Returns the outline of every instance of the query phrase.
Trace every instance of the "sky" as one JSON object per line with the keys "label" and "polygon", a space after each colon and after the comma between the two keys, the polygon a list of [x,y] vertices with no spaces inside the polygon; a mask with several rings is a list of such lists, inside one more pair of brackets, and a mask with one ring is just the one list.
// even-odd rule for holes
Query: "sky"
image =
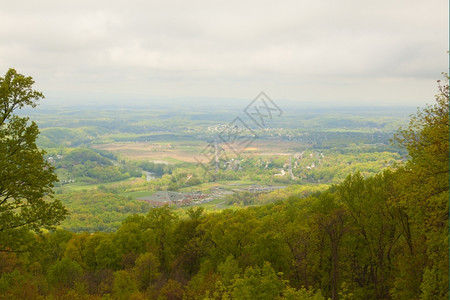
{"label": "sky", "polygon": [[20,1],[2,1],[0,12],[0,77],[10,68],[14,68],[20,73],[33,77],[36,82],[35,87],[46,95],[45,103],[68,104],[84,104],[95,103],[125,105],[138,102],[147,103],[176,99],[189,103],[190,99],[202,98],[220,102],[229,99],[238,99],[249,102],[262,90],[273,99],[285,99],[293,102],[329,105],[397,105],[421,106],[432,102],[437,91],[436,80],[441,79],[441,72],[448,72],[449,29],[448,0],[369,1],[353,0],[222,1],[172,0],[161,1],[67,0],[24,0]]}

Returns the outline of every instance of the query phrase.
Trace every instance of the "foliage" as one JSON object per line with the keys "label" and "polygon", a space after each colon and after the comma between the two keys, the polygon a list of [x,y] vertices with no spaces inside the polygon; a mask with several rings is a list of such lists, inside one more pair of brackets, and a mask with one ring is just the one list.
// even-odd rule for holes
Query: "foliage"
{"label": "foliage", "polygon": [[61,179],[63,184],[70,182],[98,183],[118,181],[130,178],[131,176],[140,177],[142,174],[141,170],[130,165],[119,166],[114,164],[103,152],[102,155],[91,149],[81,148],[76,148],[74,149],[62,149],[58,151],[52,151],[55,156],[49,156],[52,160],[52,165]]}
{"label": "foliage", "polygon": [[36,139],[39,133],[36,123],[30,122],[29,118],[15,115],[16,110],[27,106],[36,107],[38,99],[43,98],[43,94],[32,89],[34,82],[31,78],[18,73],[13,69],[9,69],[5,76],[0,78],[0,242],[0,251],[9,246],[17,247],[17,241],[29,229],[39,232],[42,228],[51,229],[66,217],[67,211],[63,206],[60,201],[53,198],[53,184],[57,179],[54,173],[54,168],[43,158],[44,152],[39,150],[36,145]]}
{"label": "foliage", "polygon": [[48,273],[48,282],[53,285],[58,285],[60,284],[66,287],[73,287],[76,281],[81,277],[82,273],[82,269],[80,265],[69,258],[68,257],[64,257],[49,268]]}
{"label": "foliage", "polygon": [[117,230],[120,226],[121,222],[129,215],[140,213],[144,213],[148,211],[150,207],[146,202],[127,199],[129,198],[119,195],[110,193],[106,193],[102,191],[87,191],[83,192],[75,192],[63,194],[59,196],[63,204],[71,211],[71,215],[60,225],[65,229],[77,232],[87,231],[91,232],[100,231],[109,232]]}
{"label": "foliage", "polygon": [[241,278],[238,274],[233,281],[231,288],[230,286],[231,294],[233,299],[255,299],[270,300],[279,298],[285,288],[286,282],[280,279],[282,274],[276,274],[275,272],[269,263],[265,263],[262,268],[257,267],[251,267],[247,268],[243,276]]}
{"label": "foliage", "polygon": [[[76,233],[60,230],[41,235],[28,235],[28,242],[33,251],[2,256],[4,260],[0,267],[0,292],[5,298],[34,299],[38,298],[61,299],[270,299],[448,299],[448,191],[448,84],[440,88],[436,104],[419,111],[412,119],[408,129],[399,131],[396,139],[408,149],[410,159],[403,164],[394,165],[374,175],[356,170],[346,175],[344,180],[326,189],[319,187],[313,190],[294,186],[262,196],[243,193],[234,197],[235,203],[257,201],[268,204],[235,210],[228,209],[212,213],[200,208],[189,208],[183,217],[172,207],[165,206],[127,216],[115,232],[89,232]],[[79,216],[89,201],[98,211],[109,202],[131,201],[118,195],[90,191],[84,193],[85,199],[77,203],[76,194],[64,198],[65,203],[76,203]],[[186,171],[184,166],[162,177],[153,187],[166,187],[183,177]],[[249,169],[265,168],[266,162],[249,159],[240,163],[249,165]],[[270,163],[277,167],[283,167],[283,158],[273,158]],[[111,211],[106,211],[101,218],[107,221]],[[124,204],[116,208],[124,210]]]}
{"label": "foliage", "polygon": [[[400,130],[396,136],[396,141],[408,150],[410,159],[400,171],[402,175],[400,189],[401,197],[394,203],[410,218],[406,224],[409,231],[417,234],[419,238],[416,242],[411,234],[407,234],[409,253],[427,258],[427,263],[421,265],[417,271],[423,273],[423,280],[419,288],[417,280],[413,290],[422,290],[424,299],[448,297],[449,289],[448,284],[449,261],[448,256],[449,196],[449,75],[444,74],[445,80],[443,84],[439,81],[439,92],[436,96],[436,103],[421,110],[411,117],[408,129]],[[426,247],[416,246],[415,242],[424,243]]]}

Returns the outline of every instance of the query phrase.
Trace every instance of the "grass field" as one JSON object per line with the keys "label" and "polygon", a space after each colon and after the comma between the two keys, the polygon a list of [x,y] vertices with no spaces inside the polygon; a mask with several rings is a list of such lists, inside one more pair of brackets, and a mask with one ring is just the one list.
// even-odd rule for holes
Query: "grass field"
{"label": "grass field", "polygon": [[145,182],[145,179],[139,178],[130,178],[124,180],[104,183],[100,183],[90,184],[82,182],[77,182],[63,185],[54,189],[58,193],[63,193],[79,191],[97,189],[101,186],[109,188],[120,187],[137,187],[141,185]]}

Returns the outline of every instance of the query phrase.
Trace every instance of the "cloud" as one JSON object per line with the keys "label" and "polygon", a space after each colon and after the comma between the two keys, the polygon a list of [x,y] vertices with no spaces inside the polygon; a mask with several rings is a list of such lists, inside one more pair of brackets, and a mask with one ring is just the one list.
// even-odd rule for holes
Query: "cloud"
{"label": "cloud", "polygon": [[5,71],[9,66],[35,78],[42,90],[48,95],[62,99],[89,98],[124,100],[132,96],[149,97],[211,96],[248,98],[262,90],[270,91],[272,96],[300,100],[370,102],[375,98],[382,102],[396,101],[423,103],[435,87],[433,83],[447,67],[448,29],[448,3],[442,0],[424,1],[386,1],[368,2],[351,0],[339,1],[228,1],[224,2],[171,0],[165,1],[28,1],[4,3],[0,15],[3,24],[0,28],[0,68]]}

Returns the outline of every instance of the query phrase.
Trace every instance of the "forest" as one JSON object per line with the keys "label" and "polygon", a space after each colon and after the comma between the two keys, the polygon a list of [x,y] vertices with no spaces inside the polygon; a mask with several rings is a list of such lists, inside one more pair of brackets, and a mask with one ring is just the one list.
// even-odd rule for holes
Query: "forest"
{"label": "forest", "polygon": [[[101,143],[90,145],[95,138],[75,139],[77,145],[69,149],[63,134],[38,140],[37,124],[24,117],[13,115],[15,109],[32,105],[43,95],[32,90],[33,79],[10,71],[1,79],[0,131],[0,223],[0,299],[327,299],[448,299],[449,295],[449,95],[448,76],[439,84],[435,102],[417,111],[406,126],[395,131],[391,147],[380,140],[389,140],[388,134],[366,134],[366,140],[379,139],[378,144],[366,149],[367,142],[339,148],[328,146],[333,135],[320,130],[302,156],[290,161],[280,156],[264,160],[255,154],[240,162],[241,166],[227,168],[224,160],[222,170],[205,178],[199,166],[180,161],[170,164],[153,163],[129,160],[122,152],[108,152],[103,145],[113,140],[122,142],[124,134],[117,131],[101,136]],[[134,193],[162,190],[200,189],[227,181],[240,182],[248,181],[289,185],[286,189],[258,195],[239,193],[224,199],[231,205],[215,210],[209,210],[202,206],[179,207],[173,206],[151,207],[133,198]],[[357,141],[364,130],[359,127],[350,133],[342,131],[335,139],[344,136]],[[157,173],[158,179],[150,182],[141,177],[143,171]],[[294,180],[274,175],[290,167]],[[73,227],[58,226],[76,215],[78,224]],[[187,174],[199,181],[194,183],[178,184]],[[300,132],[287,139],[301,138],[306,143],[305,132]],[[68,180],[76,178],[76,182],[57,182],[55,174]],[[101,218],[90,212],[104,209]],[[85,225],[93,222],[100,225],[94,228]],[[36,142],[45,148],[46,154],[37,147]],[[173,151],[172,143],[167,151]]]}

